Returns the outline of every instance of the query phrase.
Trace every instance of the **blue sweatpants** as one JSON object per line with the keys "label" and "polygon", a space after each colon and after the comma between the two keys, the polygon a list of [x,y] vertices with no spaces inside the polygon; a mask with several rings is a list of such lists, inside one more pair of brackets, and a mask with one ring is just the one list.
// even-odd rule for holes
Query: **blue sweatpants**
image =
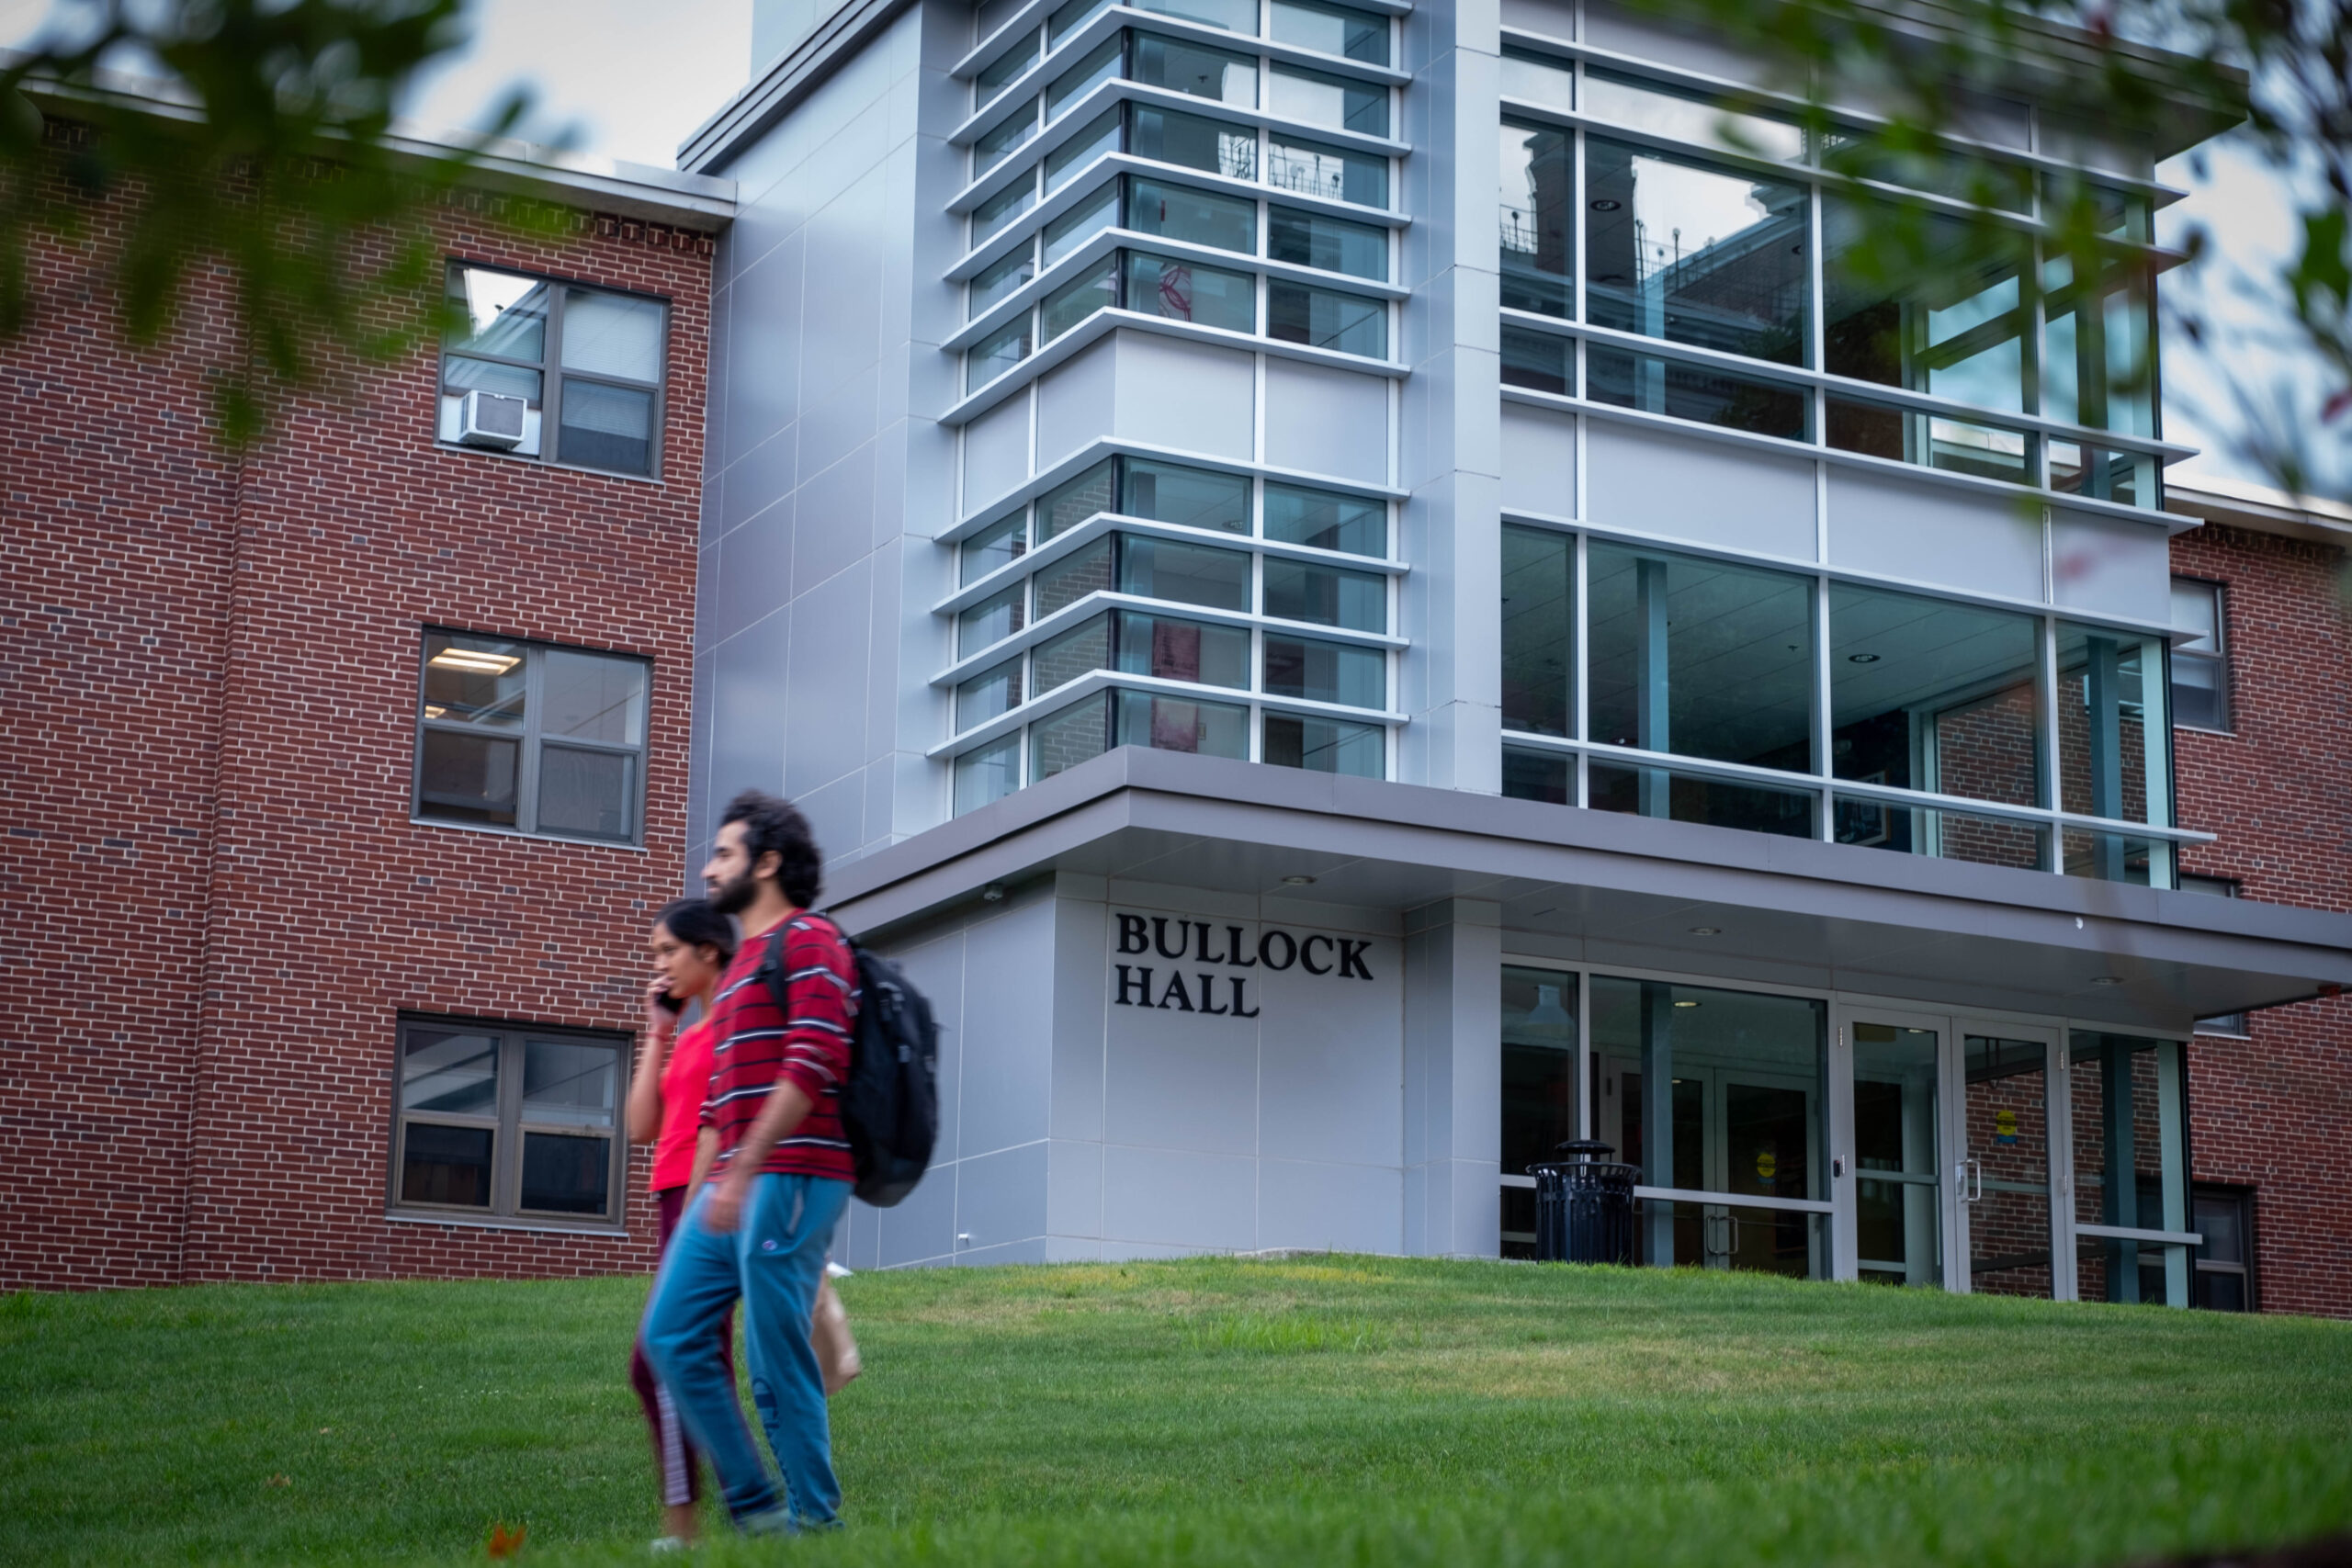
{"label": "blue sweatpants", "polygon": [[[812,1314],[828,1250],[851,1189],[845,1181],[807,1176],[767,1174],[756,1179],[736,1233],[714,1235],[700,1223],[709,1189],[695,1196],[662,1263],[641,1331],[645,1350],[689,1431],[716,1471],[729,1514],[739,1522],[785,1505],[798,1529],[835,1523],[841,1495],[831,1461],[828,1413],[820,1367],[810,1339]],[[719,1349],[718,1327],[739,1298],[742,1303],[747,1358],[755,1404],[785,1480],[782,1498],[750,1434]]]}

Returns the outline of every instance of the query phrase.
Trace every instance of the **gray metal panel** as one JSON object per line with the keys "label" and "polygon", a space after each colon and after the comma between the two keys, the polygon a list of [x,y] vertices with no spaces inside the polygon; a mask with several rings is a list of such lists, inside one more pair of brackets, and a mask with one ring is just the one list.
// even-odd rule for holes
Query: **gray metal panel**
{"label": "gray metal panel", "polygon": [[1503,508],[1571,518],[1577,515],[1577,417],[1509,402],[1501,407],[1500,428],[1502,480],[1501,494]]}
{"label": "gray metal panel", "polygon": [[1109,1243],[1226,1251],[1251,1250],[1257,1247],[1255,1216],[1257,1162],[1250,1157],[1164,1147],[1131,1147],[1114,1144],[1104,1149],[1103,1231],[1106,1258],[1113,1255]]}
{"label": "gray metal panel", "polygon": [[2052,507],[2052,578],[2055,601],[2060,606],[2144,622],[2169,623],[2171,554],[2167,534],[2154,520],[2145,524]]}
{"label": "gray metal panel", "polygon": [[[1036,449],[1038,468],[1046,468],[1094,439],[1110,434],[1114,426],[1118,343],[1114,335],[1097,342],[1079,355],[1039,379],[1036,389]],[[1001,414],[1001,409],[975,423],[974,429]],[[976,496],[967,486],[967,499]]]}
{"label": "gray metal panel", "polygon": [[1764,64],[1708,37],[1698,29],[1661,17],[1637,14],[1605,0],[1583,0],[1584,42],[1603,49],[1747,85],[1769,87],[1774,85]]}
{"label": "gray metal panel", "polygon": [[1396,1255],[1403,1251],[1404,1173],[1394,1165],[1379,1167],[1321,1164],[1268,1158],[1260,1163],[1257,1200],[1257,1245],[1261,1248],[1295,1248]]}
{"label": "gray metal panel", "polygon": [[[2018,498],[1959,491],[1935,483],[1832,465],[1827,475],[1829,563],[1838,567],[2031,602],[2043,597],[2043,570],[2040,507]],[[2151,530],[2159,554],[2165,550],[2163,530]]]}
{"label": "gray metal panel", "polygon": [[1504,28],[1538,34],[1564,40],[1575,40],[1577,34],[1575,0],[1500,0],[1500,25]]}
{"label": "gray metal panel", "polygon": [[785,680],[791,689],[784,784],[786,795],[797,797],[856,769],[866,758],[865,711],[854,696],[864,689],[867,653],[868,569],[863,560],[794,601],[789,669]]}
{"label": "gray metal panel", "polygon": [[1265,363],[1265,461],[1275,466],[1382,484],[1389,479],[1387,380],[1345,370],[1270,357]]}
{"label": "gray metal panel", "polygon": [[1059,1236],[1098,1237],[1102,1235],[1103,1150],[1099,1143],[1056,1140],[1047,1145],[1046,1227],[1049,1234]]}
{"label": "gray metal panel", "polygon": [[1146,333],[1119,332],[1116,338],[1116,434],[1128,438],[1246,461],[1254,456],[1254,357],[1249,353]]}
{"label": "gray metal panel", "polygon": [[723,801],[745,787],[776,790],[782,786],[787,685],[785,679],[792,611],[776,612],[718,645],[713,656],[713,676],[708,692],[714,738],[705,795],[710,801]]}
{"label": "gray metal panel", "polygon": [[802,294],[804,235],[797,228],[731,285],[722,431],[723,462],[730,466],[797,419],[799,404],[800,310]]}
{"label": "gray metal panel", "polygon": [[871,555],[876,444],[870,438],[840,461],[806,481],[796,496],[793,511],[795,521],[791,583],[796,599],[831,581],[854,563]]}
{"label": "gray metal panel", "polygon": [[797,483],[797,458],[800,427],[797,423],[789,424],[735,459],[722,477],[724,490],[717,516],[706,518],[706,536],[716,537],[736,528],[790,494]]}
{"label": "gray metal panel", "polygon": [[969,512],[1016,487],[1030,474],[1030,410],[1028,398],[1017,396],[964,426],[963,510]]}
{"label": "gray metal panel", "polygon": [[959,1258],[965,1262],[1010,1261],[1003,1255],[985,1256],[1007,1245],[1041,1239],[1047,1230],[1047,1147],[1042,1141],[959,1161],[955,1168],[957,1232]]}
{"label": "gray metal panel", "polygon": [[[1047,897],[974,922],[966,931],[967,964],[959,1145],[966,1157],[1022,1145],[1041,1145],[1047,1132],[1056,1034],[1046,965],[1060,964],[1055,946],[1055,901]],[[1044,1201],[1042,1160],[1037,1173],[1038,1202]]]}
{"label": "gray metal panel", "polygon": [[1808,559],[1816,554],[1816,484],[1814,460],[1593,418],[1587,434],[1587,503],[1589,519],[1600,526],[1618,526],[1697,542]]}
{"label": "gray metal panel", "polygon": [[769,615],[788,599],[792,577],[795,506],[787,498],[723,536],[709,552],[717,560],[715,592],[700,604],[700,617],[717,641],[724,639]]}

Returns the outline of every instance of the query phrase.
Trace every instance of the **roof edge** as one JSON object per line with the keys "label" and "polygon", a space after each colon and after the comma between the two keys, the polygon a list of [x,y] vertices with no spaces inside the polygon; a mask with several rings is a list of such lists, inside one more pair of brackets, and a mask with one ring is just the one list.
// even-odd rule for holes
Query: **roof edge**
{"label": "roof edge", "polygon": [[913,4],[913,0],[850,0],[837,7],[808,34],[775,59],[681,143],[676,159],[678,168],[698,174],[722,166],[742,144],[760,136],[792,109],[847,60]]}
{"label": "roof edge", "polygon": [[2257,484],[2217,476],[2200,478],[2192,485],[2167,479],[2164,490],[2166,510],[2207,523],[2352,549],[2352,502],[2326,498],[2301,496]]}

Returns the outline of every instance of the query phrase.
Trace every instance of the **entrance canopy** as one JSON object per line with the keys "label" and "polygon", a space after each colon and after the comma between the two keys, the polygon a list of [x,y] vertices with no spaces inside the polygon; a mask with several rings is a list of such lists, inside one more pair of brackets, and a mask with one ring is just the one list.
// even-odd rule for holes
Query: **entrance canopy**
{"label": "entrance canopy", "polygon": [[1401,911],[1453,898],[1494,901],[1506,931],[1532,933],[1562,960],[1690,973],[2182,1032],[2198,1018],[2307,999],[2352,983],[2352,917],[1479,795],[1125,747],[829,874],[832,909],[851,929],[873,935],[966,908],[988,890],[1061,873],[1295,900]]}

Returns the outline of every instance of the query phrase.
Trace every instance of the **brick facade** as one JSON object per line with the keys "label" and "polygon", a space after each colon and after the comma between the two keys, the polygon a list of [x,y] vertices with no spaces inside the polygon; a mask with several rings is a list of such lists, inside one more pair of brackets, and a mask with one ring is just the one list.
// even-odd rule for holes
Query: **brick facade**
{"label": "brick facade", "polygon": [[[2180,824],[2221,835],[2183,855],[2185,872],[2235,880],[2246,898],[2340,911],[2352,907],[2352,627],[2347,627],[2346,553],[2321,544],[2210,524],[2174,540],[2175,571],[2224,584],[2233,732],[2176,731]],[[2201,1034],[2190,1048],[2191,1164],[2196,1180],[2253,1188],[2256,1288],[2263,1309],[2352,1317],[2352,1001],[2335,998],[2253,1013],[2249,1041]]]}
{"label": "brick facade", "polygon": [[[188,1280],[590,1273],[649,1266],[653,1225],[634,1163],[627,1238],[385,1219],[396,1018],[413,1011],[626,1031],[633,1026],[648,914],[682,884],[695,569],[713,248],[707,236],[582,212],[566,238],[522,238],[476,197],[438,210],[439,245],[450,256],[664,296],[671,305],[662,483],[576,471],[434,445],[437,353],[425,347],[397,367],[352,368],[334,393],[297,399],[259,449],[228,459],[212,444],[207,377],[233,352],[227,278],[218,267],[193,274],[175,333],[148,353],[124,346],[99,265],[119,231],[112,209],[94,207],[83,245],[35,244],[37,315],[28,333],[0,344],[6,396],[6,685],[0,716],[8,825],[0,858],[12,919],[0,1120],[0,1288],[113,1286]],[[643,851],[413,824],[409,812],[420,631],[428,624],[634,653],[653,661]]]}

